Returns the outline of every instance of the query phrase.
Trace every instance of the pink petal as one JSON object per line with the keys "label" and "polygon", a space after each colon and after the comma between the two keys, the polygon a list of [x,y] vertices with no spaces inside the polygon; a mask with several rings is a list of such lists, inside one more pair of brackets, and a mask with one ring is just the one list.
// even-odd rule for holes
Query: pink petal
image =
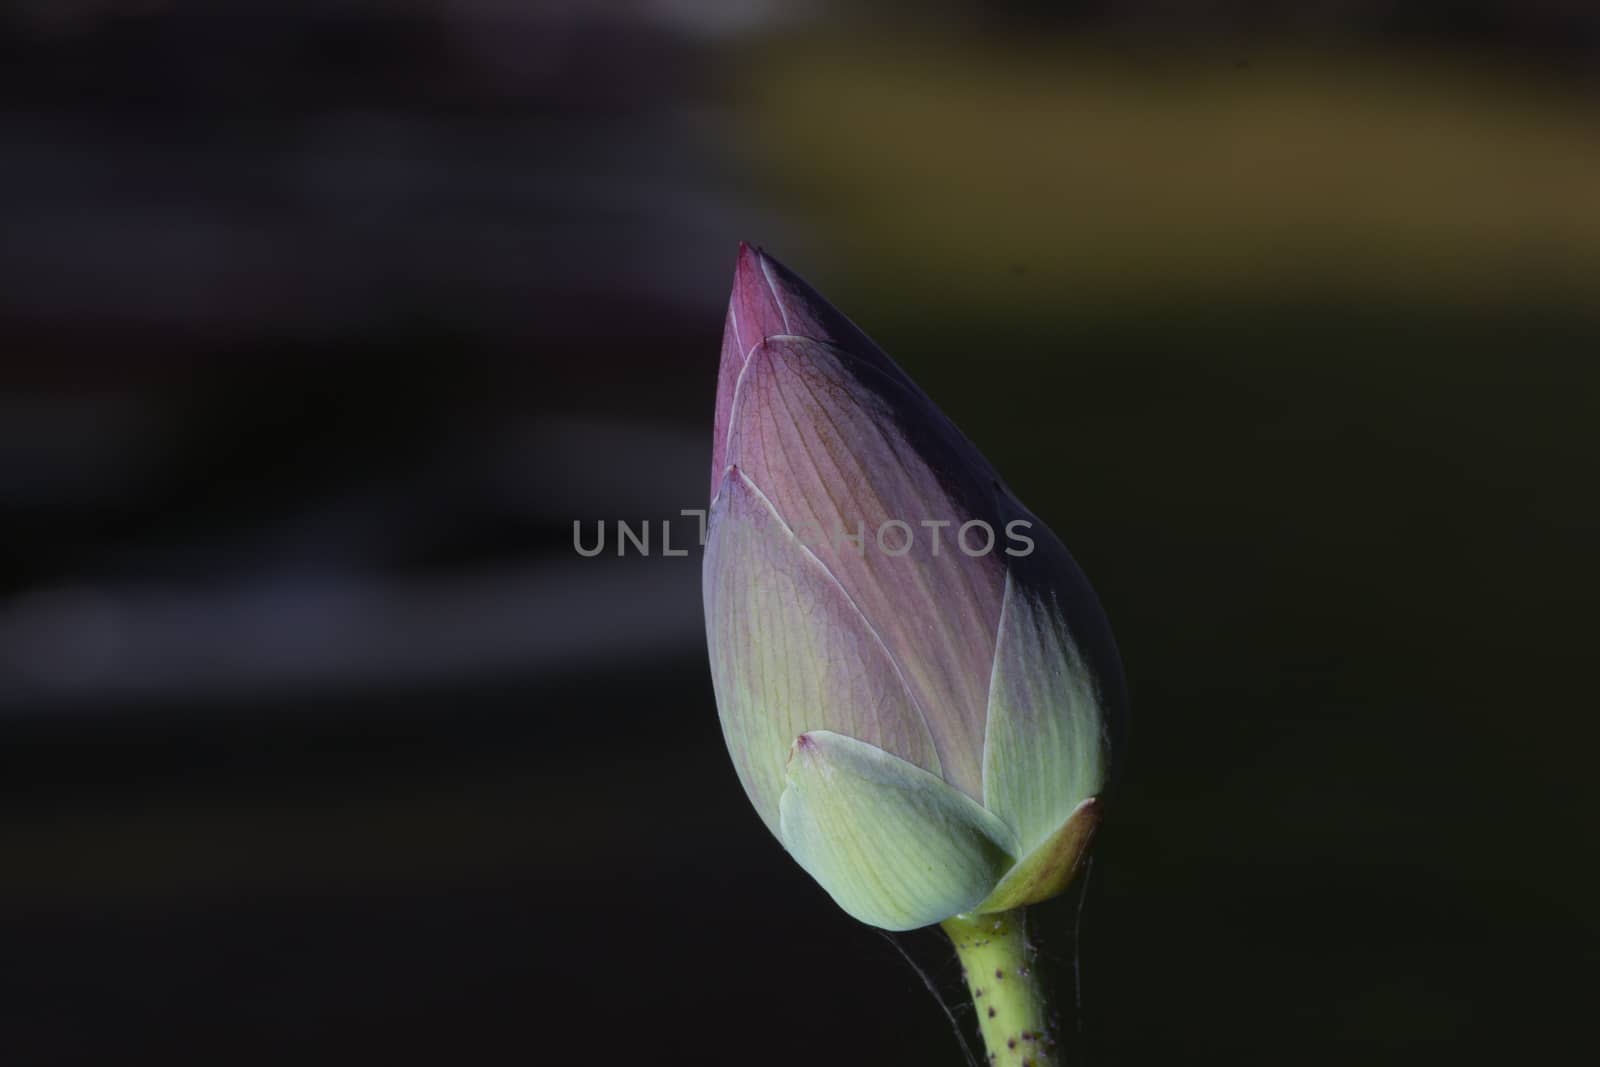
{"label": "pink petal", "polygon": [[[751,354],[731,416],[727,462],[737,464],[830,572],[880,635],[927,723],[947,781],[980,802],[987,694],[1005,580],[1004,492],[987,463],[932,404],[900,374],[885,373],[875,362],[827,343],[792,336],[764,340]],[[996,538],[991,552],[971,556],[958,548],[958,528],[974,518],[988,523]],[[893,520],[909,525],[910,547],[900,555],[908,530],[885,525]],[[981,548],[987,537],[978,528],[968,543]],[[859,548],[840,534],[865,533]],[[948,523],[937,531],[923,523]]]}
{"label": "pink petal", "polygon": [[729,418],[739,381],[755,347],[769,337],[798,336],[834,342],[910,385],[898,368],[855,326],[800,278],[760,250],[741,242],[723,336],[714,420],[711,488],[713,497],[725,473]]}

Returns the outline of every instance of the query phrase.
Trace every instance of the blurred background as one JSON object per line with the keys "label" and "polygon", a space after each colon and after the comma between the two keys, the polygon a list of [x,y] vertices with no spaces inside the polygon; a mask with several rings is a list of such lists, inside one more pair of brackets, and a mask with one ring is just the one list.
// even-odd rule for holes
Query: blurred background
{"label": "blurred background", "polygon": [[577,556],[572,523],[662,521],[704,504],[716,359],[737,240],[757,241],[808,278],[892,352],[1071,547],[1098,587],[1123,647],[1136,713],[1124,787],[1103,834],[1075,940],[1076,900],[1047,909],[1042,936],[1063,981],[1074,1063],[1513,1063],[1591,1045],[1599,946],[1593,670],[1600,340],[1600,15],[1581,0],[1035,3],[713,2],[20,0],[0,16],[0,1061],[16,1065],[142,1063],[964,1063],[944,1011],[902,949],[964,1022],[955,968],[931,934],[888,941],[846,919],[786,858],[747,805],[722,747],[704,656],[697,557]]}

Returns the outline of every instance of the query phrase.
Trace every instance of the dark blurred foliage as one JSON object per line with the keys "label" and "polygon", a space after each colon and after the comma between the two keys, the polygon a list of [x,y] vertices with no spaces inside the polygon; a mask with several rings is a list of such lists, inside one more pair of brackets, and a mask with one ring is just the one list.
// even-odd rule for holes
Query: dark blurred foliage
{"label": "dark blurred foliage", "polygon": [[[703,503],[715,360],[736,240],[762,240],[880,338],[1076,551],[1113,615],[1135,699],[1135,737],[1074,941],[1075,899],[1045,908],[1037,927],[1066,991],[1077,1062],[1494,1063],[1582,1050],[1600,957],[1592,759],[1596,419],[1600,417],[1600,163],[1594,7],[1574,2],[906,5],[656,4],[34,2],[0,14],[0,766],[7,802],[0,814],[0,1060],[7,1064],[453,1062],[962,1063],[949,1021],[895,945],[845,918],[787,859],[748,809],[723,751],[704,663],[697,557],[577,557],[571,522],[664,520]],[[900,939],[959,1015],[954,966],[932,934]]]}

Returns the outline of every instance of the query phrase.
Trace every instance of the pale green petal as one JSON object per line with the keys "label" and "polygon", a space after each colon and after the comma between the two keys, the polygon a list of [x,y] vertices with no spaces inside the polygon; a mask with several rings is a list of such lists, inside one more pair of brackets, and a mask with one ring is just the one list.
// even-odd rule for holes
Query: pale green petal
{"label": "pale green petal", "polygon": [[797,738],[787,769],[786,786],[780,800],[781,839],[792,855],[851,916],[886,930],[908,930],[938,922],[984,901],[1015,860],[1015,840],[1003,823],[943,779],[863,741],[827,731],[814,731]]}
{"label": "pale green petal", "polygon": [[984,805],[1016,833],[1023,855],[1029,855],[1057,832],[1083,801],[1102,792],[1108,769],[1103,712],[1093,676],[1071,635],[1054,593],[1019,583],[1008,572],[990,689],[984,763]]}

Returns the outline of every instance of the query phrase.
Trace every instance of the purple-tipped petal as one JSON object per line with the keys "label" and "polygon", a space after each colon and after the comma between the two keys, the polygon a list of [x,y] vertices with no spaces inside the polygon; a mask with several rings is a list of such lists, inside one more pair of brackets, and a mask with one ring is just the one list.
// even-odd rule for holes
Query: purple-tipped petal
{"label": "purple-tipped petal", "polygon": [[742,784],[770,829],[777,835],[779,799],[784,787],[784,766],[796,738],[812,730],[830,730],[866,742],[937,775],[940,763],[923,719],[880,638],[823,564],[795,539],[763,495],[736,469],[730,469],[717,495],[708,525],[704,593],[714,688],[725,737]]}
{"label": "purple-tipped petal", "polygon": [[[981,802],[985,708],[1005,579],[1003,530],[994,527],[996,483],[987,465],[921,393],[830,344],[793,337],[767,339],[752,352],[730,420],[728,462],[737,464],[838,580],[843,589],[877,629],[926,719],[948,782]],[[995,541],[987,553],[969,556],[957,543],[960,525],[975,519],[987,522]],[[983,528],[972,529],[967,543],[976,549],[990,540]]]}
{"label": "purple-tipped petal", "polygon": [[730,415],[741,377],[755,348],[767,338],[797,336],[835,343],[859,361],[870,364],[914,389],[900,370],[859,329],[811,288],[805,281],[759,249],[740,242],[734,281],[725,321],[714,418],[711,492],[714,497],[729,461],[726,457]]}
{"label": "purple-tipped petal", "polygon": [[739,378],[754,347],[767,337],[786,333],[785,312],[778,302],[777,292],[768,281],[759,250],[740,242],[734,282],[726,315],[719,371],[713,433],[713,452],[711,474],[711,493],[714,498],[725,472],[729,416]]}

